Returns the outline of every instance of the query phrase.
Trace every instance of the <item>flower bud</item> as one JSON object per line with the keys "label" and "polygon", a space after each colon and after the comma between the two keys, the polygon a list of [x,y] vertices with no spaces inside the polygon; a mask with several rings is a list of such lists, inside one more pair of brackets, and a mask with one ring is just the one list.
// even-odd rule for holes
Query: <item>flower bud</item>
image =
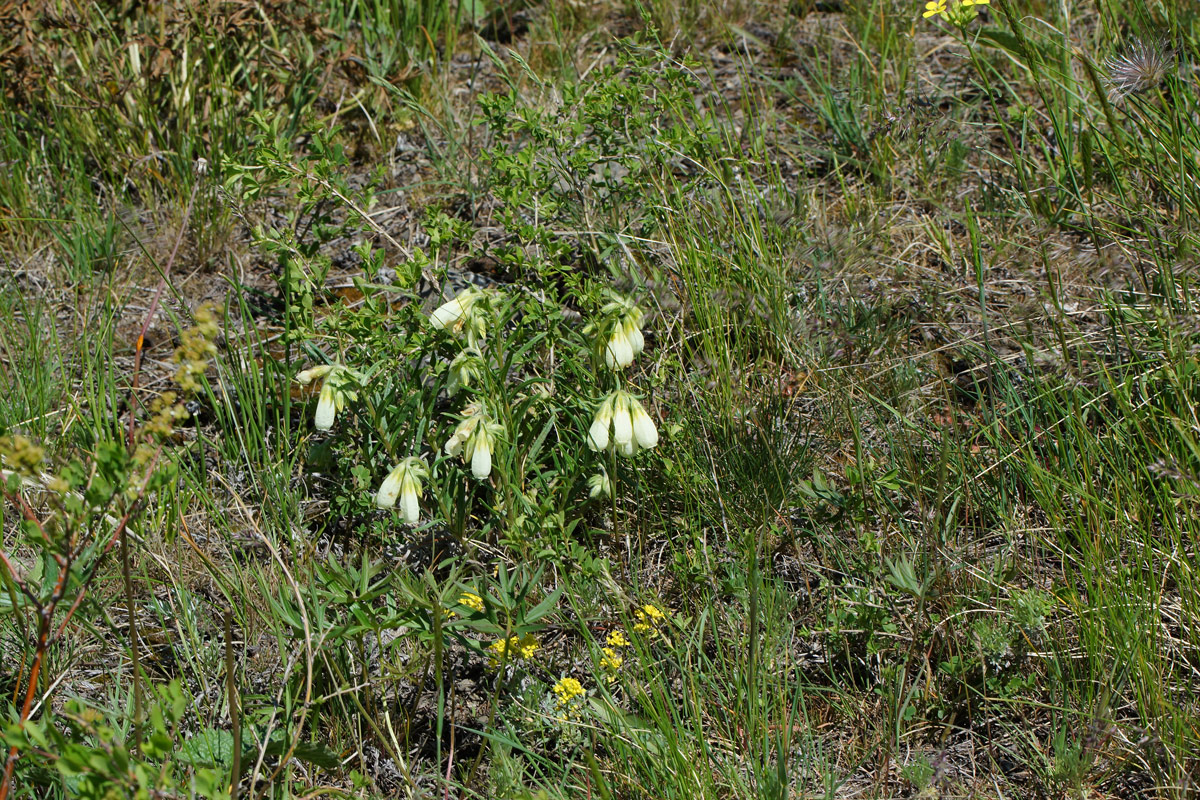
{"label": "flower bud", "polygon": [[613,486],[607,472],[603,470],[599,473],[588,478],[589,493],[589,497],[594,498],[598,497],[602,494],[609,497],[613,496]]}
{"label": "flower bud", "polygon": [[472,348],[468,348],[456,356],[450,365],[446,390],[449,395],[453,395],[463,388],[469,388],[478,381],[483,372],[485,364],[479,351]]}
{"label": "flower bud", "polygon": [[315,379],[323,378],[327,375],[334,369],[336,365],[320,365],[305,370],[297,374],[296,378],[299,383],[303,385],[307,385]]}

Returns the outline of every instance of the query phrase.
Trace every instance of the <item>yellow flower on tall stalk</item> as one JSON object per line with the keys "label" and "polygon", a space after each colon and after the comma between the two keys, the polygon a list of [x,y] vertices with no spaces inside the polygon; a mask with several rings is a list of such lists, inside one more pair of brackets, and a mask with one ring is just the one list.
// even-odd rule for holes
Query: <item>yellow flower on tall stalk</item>
{"label": "yellow flower on tall stalk", "polygon": [[941,16],[957,26],[963,27],[978,15],[978,6],[989,5],[991,0],[929,0],[925,5],[924,18],[929,18],[935,16]]}

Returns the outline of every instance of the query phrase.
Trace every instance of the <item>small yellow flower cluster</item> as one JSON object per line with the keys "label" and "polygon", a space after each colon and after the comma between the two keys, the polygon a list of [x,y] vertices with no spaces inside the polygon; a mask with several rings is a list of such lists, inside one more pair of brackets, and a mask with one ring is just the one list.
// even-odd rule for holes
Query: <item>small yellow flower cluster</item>
{"label": "small yellow flower cluster", "polygon": [[43,448],[34,444],[31,440],[21,434],[0,436],[0,462],[16,473],[25,477],[35,476],[42,466],[45,456]]}
{"label": "small yellow flower cluster", "polygon": [[217,354],[215,341],[219,332],[214,306],[206,302],[194,312],[195,326],[183,331],[181,343],[174,353],[172,360],[179,365],[174,377],[176,382],[185,394],[195,394],[201,390],[199,379],[206,372],[209,360]]}
{"label": "small yellow flower cluster", "polygon": [[488,648],[491,654],[489,658],[489,665],[493,668],[497,668],[503,663],[520,659],[529,659],[540,647],[538,640],[531,634],[526,634],[519,638],[515,636],[511,637],[507,640],[498,640]]}
{"label": "small yellow flower cluster", "polygon": [[609,683],[615,682],[618,678],[618,674],[624,662],[624,657],[612,647],[605,647],[601,649],[602,656],[599,662],[599,667],[605,674],[606,678]]}
{"label": "small yellow flower cluster", "polygon": [[482,599],[479,595],[469,592],[463,592],[458,601],[460,605],[470,609],[477,613],[482,613],[486,610]]}
{"label": "small yellow flower cluster", "polygon": [[575,716],[580,713],[585,690],[577,679],[566,677],[556,682],[552,689],[557,698],[556,705],[561,710],[566,711],[568,715]]}
{"label": "small yellow flower cluster", "polygon": [[629,646],[630,642],[623,632],[619,630],[611,631],[606,639],[606,644],[612,647],[625,647]]}
{"label": "small yellow flower cluster", "polygon": [[666,620],[664,613],[654,605],[647,604],[635,611],[635,617],[637,621],[633,627],[634,632],[639,633],[657,633],[660,627]]}
{"label": "small yellow flower cluster", "polygon": [[925,5],[924,18],[929,18],[935,16],[940,16],[956,25],[962,26],[974,19],[978,12],[978,6],[990,4],[990,0],[929,0]]}

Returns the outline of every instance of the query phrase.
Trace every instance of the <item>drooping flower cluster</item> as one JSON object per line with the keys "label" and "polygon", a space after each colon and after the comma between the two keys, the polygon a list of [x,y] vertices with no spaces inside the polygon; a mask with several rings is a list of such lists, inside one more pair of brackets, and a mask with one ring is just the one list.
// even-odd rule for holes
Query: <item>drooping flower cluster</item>
{"label": "drooping flower cluster", "polygon": [[492,467],[492,456],[497,443],[504,434],[504,426],[491,420],[478,404],[473,404],[464,410],[464,417],[445,446],[445,453],[450,456],[461,455],[465,463],[470,463],[473,476],[481,480],[489,477]]}
{"label": "drooping flower cluster", "polygon": [[343,410],[347,402],[357,400],[357,393],[352,387],[361,382],[361,376],[353,370],[341,364],[328,364],[310,368],[299,373],[296,378],[300,384],[307,385],[318,378],[323,380],[314,417],[314,427],[321,431],[327,431],[332,428],[337,412]]}
{"label": "drooping flower cluster", "polygon": [[588,445],[595,451],[613,450],[626,457],[634,456],[639,449],[651,449],[658,444],[658,430],[639,401],[627,392],[619,390],[611,393],[602,400],[597,410],[588,434]]}
{"label": "drooping flower cluster", "polygon": [[486,338],[490,296],[487,291],[476,287],[469,287],[454,298],[440,306],[431,314],[430,321],[435,328],[447,330],[457,335],[465,333],[470,347],[477,348]]}
{"label": "drooping flower cluster", "polygon": [[599,320],[588,325],[584,334],[595,336],[603,346],[605,362],[610,369],[624,369],[644,350],[644,338],[641,328],[645,314],[630,299],[615,296],[601,308],[601,316]]}
{"label": "drooping flower cluster", "polygon": [[399,498],[403,519],[410,524],[415,524],[419,518],[419,499],[423,490],[422,482],[429,474],[427,465],[421,458],[409,457],[401,461],[385,478],[376,495],[376,505],[381,508],[393,508]]}

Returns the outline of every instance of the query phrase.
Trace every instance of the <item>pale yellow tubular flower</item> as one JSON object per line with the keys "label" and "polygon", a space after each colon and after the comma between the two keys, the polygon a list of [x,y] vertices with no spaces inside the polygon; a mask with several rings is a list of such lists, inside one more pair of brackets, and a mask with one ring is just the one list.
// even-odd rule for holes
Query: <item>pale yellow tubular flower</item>
{"label": "pale yellow tubular flower", "polygon": [[393,508],[399,498],[402,517],[409,524],[415,524],[419,519],[419,499],[423,489],[422,480],[428,477],[428,467],[422,459],[415,457],[408,457],[403,460],[388,474],[376,495],[375,502],[379,508]]}
{"label": "pale yellow tubular flower", "polygon": [[624,326],[620,321],[613,326],[613,331],[606,345],[605,356],[606,365],[611,369],[622,369],[632,363],[634,357],[633,346],[629,339]]}
{"label": "pale yellow tubular flower", "polygon": [[415,524],[419,519],[419,497],[422,486],[410,469],[405,475],[401,486],[400,497],[401,512],[404,519],[408,524]]}
{"label": "pale yellow tubular flower", "polygon": [[375,501],[377,508],[391,508],[395,506],[398,497],[403,483],[404,473],[403,464],[395,467],[388,473],[376,494]]}
{"label": "pale yellow tubular flower", "polygon": [[332,428],[339,405],[339,394],[331,382],[327,380],[321,388],[315,414],[314,421],[315,428],[320,431],[327,431]]}
{"label": "pale yellow tubular flower", "polygon": [[471,453],[470,458],[472,473],[475,478],[482,480],[490,475],[492,464],[492,457],[493,439],[486,423],[478,426],[470,444]]}
{"label": "pale yellow tubular flower", "polygon": [[434,328],[443,329],[455,327],[463,318],[477,299],[479,290],[472,287],[465,290],[454,298],[440,306],[431,314],[430,321]]}
{"label": "pale yellow tubular flower", "polygon": [[645,449],[654,448],[658,442],[658,433],[653,421],[638,400],[631,398],[630,403],[631,418],[634,438],[638,447]]}
{"label": "pale yellow tubular flower", "polygon": [[595,451],[602,451],[608,449],[610,438],[610,432],[613,416],[613,395],[609,394],[601,401],[589,430],[588,439],[589,447]]}
{"label": "pale yellow tubular flower", "polygon": [[463,451],[463,447],[473,434],[476,428],[480,423],[483,417],[478,413],[471,413],[457,425],[454,432],[444,448],[446,454],[450,456],[459,456]]}
{"label": "pale yellow tubular flower", "polygon": [[614,398],[613,407],[613,435],[612,440],[622,455],[633,455],[633,429],[629,406],[629,395],[624,392],[616,392]]}

